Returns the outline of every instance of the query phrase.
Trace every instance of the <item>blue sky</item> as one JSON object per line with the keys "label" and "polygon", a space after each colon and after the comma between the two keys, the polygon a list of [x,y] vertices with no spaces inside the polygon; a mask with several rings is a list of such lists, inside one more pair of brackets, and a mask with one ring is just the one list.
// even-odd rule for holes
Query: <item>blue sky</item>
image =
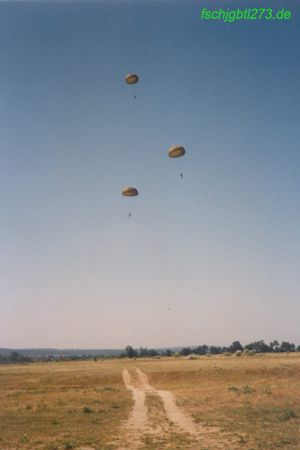
{"label": "blue sky", "polygon": [[[244,343],[258,339],[300,341],[299,271],[300,253],[299,230],[300,52],[299,5],[290,1],[266,1],[266,6],[291,8],[294,18],[288,22],[243,22],[228,24],[199,20],[202,7],[251,7],[252,1],[135,1],[107,2],[9,2],[0,4],[0,208],[0,291],[1,313],[0,347],[105,347],[228,344],[237,338]],[[177,144],[184,145],[187,152],[184,158],[172,160],[167,157],[168,147]],[[136,198],[123,198],[120,192],[125,185],[135,185],[141,194]],[[129,72],[139,73],[140,84],[127,86],[122,79]]]}

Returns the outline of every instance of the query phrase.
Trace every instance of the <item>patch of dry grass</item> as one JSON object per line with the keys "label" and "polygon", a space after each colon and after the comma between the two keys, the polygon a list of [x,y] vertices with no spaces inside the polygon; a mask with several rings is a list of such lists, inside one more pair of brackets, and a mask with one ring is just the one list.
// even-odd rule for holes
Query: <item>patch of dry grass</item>
{"label": "patch of dry grass", "polygon": [[[148,375],[150,384],[157,388],[171,391],[175,394],[178,405],[188,412],[198,424],[208,428],[217,427],[221,430],[215,436],[226,450],[240,449],[251,450],[300,450],[300,354],[285,355],[268,355],[260,357],[201,357],[195,360],[175,358],[124,360],[103,360],[96,362],[67,362],[6,366],[0,366],[0,450],[60,450],[75,449],[114,450],[122,440],[122,424],[128,417],[133,404],[131,393],[124,386],[122,378],[122,368],[127,367],[133,375],[137,366]],[[215,449],[210,443],[193,444],[193,437],[180,432],[167,423],[160,399],[148,393],[146,400],[149,410],[149,422],[152,428],[161,428],[162,433],[145,433],[141,438],[142,448],[146,450],[171,449],[192,450]]]}
{"label": "patch of dry grass", "polygon": [[1,403],[0,416],[1,429],[0,434],[0,450],[10,450],[14,449],[27,450],[37,449],[58,450],[85,447],[96,449],[115,448],[108,444],[118,432],[121,422],[127,418],[132,404],[131,394],[124,387],[121,374],[121,367],[119,361],[100,361],[96,362],[67,362],[6,366],[0,367],[0,399]]}
{"label": "patch of dry grass", "polygon": [[300,354],[287,355],[267,355],[256,357],[225,358],[221,356],[209,357],[202,357],[192,361],[179,359],[160,360],[160,362],[146,361],[138,366],[147,373],[151,383],[155,388],[171,390],[175,393],[178,405],[190,413],[196,422],[207,427],[219,427],[223,433],[229,433],[235,440],[237,448],[251,450],[269,450],[273,449],[300,450]]}

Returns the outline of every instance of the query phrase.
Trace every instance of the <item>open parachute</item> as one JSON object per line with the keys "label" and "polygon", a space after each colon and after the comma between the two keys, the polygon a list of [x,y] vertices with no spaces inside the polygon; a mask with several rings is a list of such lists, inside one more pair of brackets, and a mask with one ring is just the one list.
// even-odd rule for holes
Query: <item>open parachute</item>
{"label": "open parachute", "polygon": [[171,158],[177,158],[183,156],[186,152],[183,146],[173,146],[169,148],[168,152],[168,156]]}
{"label": "open parachute", "polygon": [[131,85],[134,84],[138,83],[139,79],[137,75],[135,74],[127,74],[124,79],[126,83]]}
{"label": "open parachute", "polygon": [[126,197],[131,197],[138,196],[138,191],[135,187],[127,186],[122,190],[122,195]]}

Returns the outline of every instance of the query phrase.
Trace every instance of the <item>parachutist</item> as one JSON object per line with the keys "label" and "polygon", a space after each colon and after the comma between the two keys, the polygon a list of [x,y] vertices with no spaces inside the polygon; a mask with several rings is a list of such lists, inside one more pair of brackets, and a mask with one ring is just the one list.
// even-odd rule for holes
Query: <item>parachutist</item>
{"label": "parachutist", "polygon": [[134,99],[136,99],[136,95],[134,95]]}
{"label": "parachutist", "polygon": [[180,177],[183,178],[183,174],[181,173],[180,172]]}
{"label": "parachutist", "polygon": [[131,218],[131,213],[129,213],[128,216],[128,218]]}

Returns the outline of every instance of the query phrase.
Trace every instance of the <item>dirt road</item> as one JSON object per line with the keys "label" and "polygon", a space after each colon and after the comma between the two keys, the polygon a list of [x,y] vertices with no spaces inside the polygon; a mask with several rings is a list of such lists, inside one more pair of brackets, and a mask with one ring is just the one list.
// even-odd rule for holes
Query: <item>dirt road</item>
{"label": "dirt road", "polygon": [[[190,416],[177,405],[173,393],[165,390],[158,390],[149,384],[148,376],[137,367],[133,375],[134,382],[131,376],[127,369],[123,369],[123,378],[126,388],[132,392],[134,404],[130,417],[123,427],[124,433],[124,438],[119,449],[146,449],[150,448],[157,449],[169,448],[167,449],[177,448],[179,440],[184,450],[202,450],[233,449],[237,448],[230,438],[230,443],[228,439],[219,439],[220,434],[220,430],[215,427],[207,428],[195,423]],[[172,441],[176,443],[172,448]]]}

